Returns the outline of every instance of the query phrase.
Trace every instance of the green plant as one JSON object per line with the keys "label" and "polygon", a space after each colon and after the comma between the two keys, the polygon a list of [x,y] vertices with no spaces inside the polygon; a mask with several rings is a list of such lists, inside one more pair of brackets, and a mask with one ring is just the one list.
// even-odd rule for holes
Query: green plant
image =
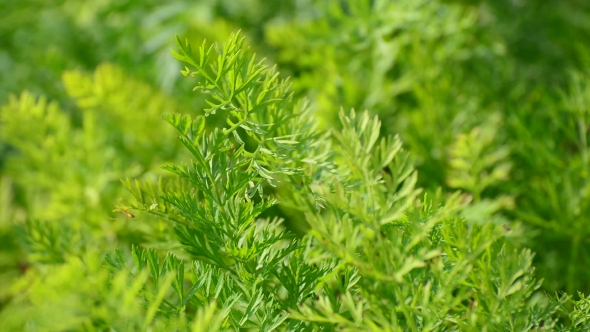
{"label": "green plant", "polygon": [[[188,66],[181,72],[207,100],[204,116],[193,116],[171,99],[131,79],[115,66],[103,65],[92,75],[68,71],[64,76],[65,93],[75,102],[67,111],[27,92],[2,107],[2,143],[9,147],[0,184],[0,237],[13,238],[8,222],[17,223],[18,235],[0,248],[7,253],[0,262],[11,269],[0,276],[13,284],[0,293],[2,329],[11,330],[266,330],[477,331],[586,330],[587,297],[572,301],[566,294],[553,299],[541,293],[534,275],[534,254],[522,244],[532,244],[542,252],[540,268],[545,276],[566,266],[569,293],[586,288],[583,245],[587,190],[587,96],[584,74],[576,77],[556,112],[554,95],[537,96],[552,89],[519,80],[507,104],[513,107],[525,91],[537,91],[528,100],[543,105],[538,118],[528,118],[529,104],[507,113],[493,97],[506,88],[502,83],[489,90],[468,73],[483,59],[500,59],[504,53],[502,39],[474,23],[481,13],[477,9],[431,2],[331,2],[309,26],[297,21],[283,30],[267,30],[270,42],[288,49],[277,58],[296,74],[294,86],[244,47],[244,38],[234,34],[223,47],[203,45],[194,55],[189,43],[179,42],[174,56]],[[572,262],[547,263],[547,244],[571,240]],[[554,233],[533,241],[511,217]],[[386,127],[366,112],[335,112],[340,105],[367,107],[385,117]],[[316,111],[338,123],[333,127],[314,123]],[[310,58],[300,59],[297,47],[308,49],[322,45]],[[181,6],[163,8],[164,17],[182,16]],[[291,45],[284,34],[293,34],[307,43]],[[467,190],[467,194],[446,193],[437,186]],[[305,234],[294,234],[292,224],[305,224]],[[125,194],[116,180],[128,176],[139,180],[124,180]],[[151,29],[166,20],[154,14]],[[415,159],[424,173],[419,178],[411,160]],[[565,218],[573,227],[562,227],[556,217]],[[314,103],[298,97],[311,91]],[[541,139],[549,127],[556,138]],[[120,212],[122,217],[111,221],[109,211]],[[159,126],[162,111],[170,127]],[[401,147],[406,140],[415,158]],[[173,140],[174,127],[184,149]],[[497,71],[504,74],[512,68],[509,63]],[[428,183],[425,194],[415,186]],[[562,289],[562,285],[550,283],[548,289]],[[396,118],[386,111],[397,106]],[[247,26],[259,18],[247,17]],[[223,31],[207,32],[219,38]],[[388,20],[402,12],[401,20]],[[477,69],[484,78],[494,76]],[[156,50],[165,44],[154,40]],[[139,117],[129,109],[141,109]]]}
{"label": "green plant", "polygon": [[[9,102],[0,108],[0,139],[11,147],[5,157],[1,178],[0,234],[2,238],[0,249],[0,276],[3,281],[0,303],[2,308],[20,295],[11,290],[11,285],[32,271],[43,272],[38,275],[40,281],[51,273],[43,268],[39,271],[34,267],[57,266],[86,254],[90,247],[98,257],[107,248],[121,244],[150,242],[153,238],[165,239],[168,234],[157,223],[139,225],[113,213],[118,199],[126,196],[119,180],[125,176],[156,177],[152,170],[164,162],[179,156],[179,145],[173,139],[173,129],[164,127],[159,132],[161,142],[148,146],[144,144],[151,139],[162,112],[171,111],[181,112],[183,108],[148,85],[129,78],[119,67],[106,64],[99,67],[94,73],[68,72],[63,76],[67,90],[77,107],[71,112],[66,112],[55,102],[50,102],[44,97],[36,97],[28,92],[10,98]],[[139,120],[131,116],[128,110],[135,107],[142,109],[146,117]]]}
{"label": "green plant", "polygon": [[[415,187],[417,176],[398,137],[379,138],[380,122],[366,113],[339,113],[342,129],[325,132],[314,128],[307,103],[293,98],[288,81],[279,79],[277,73],[244,49],[240,36],[235,35],[221,48],[202,46],[194,58],[189,44],[180,44],[176,57],[192,67],[183,69],[183,75],[200,79],[195,89],[210,94],[205,114],[225,117],[227,126],[207,131],[205,124],[207,117],[170,114],[164,118],[180,133],[180,141],[190,153],[190,161],[164,167],[179,178],[165,180],[160,184],[124,181],[135,200],[119,207],[145,218],[134,222],[147,223],[151,214],[165,223],[183,249],[177,255],[167,254],[163,261],[157,250],[133,247],[130,253],[121,250],[105,257],[112,272],[101,270],[92,249],[68,254],[61,264],[49,266],[38,281],[24,288],[23,308],[33,313],[25,319],[39,328],[59,329],[108,328],[170,330],[198,329],[327,330],[495,331],[554,327],[557,304],[534,291],[540,286],[533,276],[532,253],[513,244],[506,228],[490,220],[474,222],[460,215],[469,204],[466,195],[422,195]],[[297,208],[311,227],[308,235],[297,237],[281,226],[281,220],[270,207],[279,204]],[[45,319],[58,308],[66,318],[56,324]],[[91,278],[82,289],[73,286],[72,281]],[[39,233],[42,227],[32,222],[27,234]],[[127,304],[122,312],[109,309],[116,302]],[[80,300],[79,310],[69,306],[71,296]],[[64,232],[43,232],[47,238],[62,237]]]}
{"label": "green plant", "polygon": [[588,5],[576,0],[566,1],[547,6],[528,1],[322,1],[314,15],[268,24],[266,40],[275,47],[276,61],[293,76],[294,91],[310,97],[326,127],[338,126],[337,111],[340,107],[365,108],[383,121],[382,135],[399,134],[412,156],[421,175],[418,184],[431,194],[441,187],[446,191],[456,188],[470,192],[476,204],[465,213],[476,219],[494,212],[497,218],[522,226],[520,239],[536,252],[535,263],[538,275],[546,280],[542,287],[548,292],[565,291],[571,294],[589,291],[588,240],[584,225],[588,222],[587,183],[583,161],[587,153],[588,63],[588,48],[571,40],[588,33],[588,25],[576,23],[575,16],[586,22],[589,16]]}

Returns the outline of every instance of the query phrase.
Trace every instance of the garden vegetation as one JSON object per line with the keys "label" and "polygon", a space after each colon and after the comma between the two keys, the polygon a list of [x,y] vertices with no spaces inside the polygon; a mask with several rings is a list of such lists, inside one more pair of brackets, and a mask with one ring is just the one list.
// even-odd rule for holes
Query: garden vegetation
{"label": "garden vegetation", "polygon": [[590,47],[582,42],[590,33],[590,5],[572,0],[542,6],[533,1],[318,1],[301,0],[272,5],[256,0],[191,2],[179,0],[165,4],[155,1],[56,1],[43,3],[29,0],[1,3],[0,69],[0,180],[0,331],[590,331],[590,177]]}

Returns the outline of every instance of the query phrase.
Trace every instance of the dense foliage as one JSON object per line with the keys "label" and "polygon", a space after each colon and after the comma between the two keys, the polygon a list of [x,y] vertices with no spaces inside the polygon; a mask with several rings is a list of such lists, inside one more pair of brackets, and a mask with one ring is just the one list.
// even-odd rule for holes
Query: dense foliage
{"label": "dense foliage", "polygon": [[0,256],[0,331],[114,330],[119,331],[299,330],[396,331],[590,331],[590,237],[586,225],[590,217],[589,147],[590,105],[590,48],[581,42],[590,35],[590,6],[583,1],[569,0],[540,6],[536,1],[294,0],[271,6],[260,0],[156,1],[0,1],[0,69]]}

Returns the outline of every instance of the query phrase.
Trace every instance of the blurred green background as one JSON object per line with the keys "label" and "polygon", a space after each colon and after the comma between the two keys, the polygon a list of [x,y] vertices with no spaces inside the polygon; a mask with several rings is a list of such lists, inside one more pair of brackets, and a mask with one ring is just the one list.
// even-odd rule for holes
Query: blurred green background
{"label": "blurred green background", "polygon": [[[185,159],[172,130],[160,117],[166,111],[201,115],[202,97],[190,91],[194,83],[180,79],[180,64],[169,54],[176,34],[198,46],[202,40],[223,41],[234,31],[241,30],[256,53],[278,67],[284,77],[290,76],[295,94],[308,97],[315,106],[318,123],[327,129],[334,124],[339,108],[368,110],[383,119],[383,134],[399,133],[418,166],[420,185],[428,191],[469,191],[475,202],[471,214],[476,218],[495,214],[521,231],[520,243],[536,251],[536,269],[546,291],[590,292],[590,187],[589,183],[590,81],[590,2],[583,0],[400,0],[396,1],[362,0],[303,0],[281,1],[243,0],[158,1],[146,0],[18,0],[0,0],[0,181],[0,286],[0,311],[36,278],[44,278],[43,268],[26,278],[28,267],[66,264],[66,255],[81,256],[129,247],[131,243],[174,250],[177,246],[161,223],[148,217],[137,223],[113,212],[119,199],[129,197],[118,180],[125,178],[153,179],[168,175],[158,169],[164,163]],[[305,221],[290,217],[288,224],[295,230],[305,230]]]}

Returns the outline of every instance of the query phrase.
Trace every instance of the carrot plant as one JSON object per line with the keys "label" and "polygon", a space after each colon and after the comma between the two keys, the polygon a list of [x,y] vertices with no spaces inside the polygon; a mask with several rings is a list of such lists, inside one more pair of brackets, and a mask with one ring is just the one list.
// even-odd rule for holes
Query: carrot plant
{"label": "carrot plant", "polygon": [[[437,96],[412,86],[410,76],[398,82],[382,74],[393,70],[393,61],[379,52],[369,53],[374,76],[364,76],[360,62],[347,63],[351,76],[344,79],[348,90],[356,79],[360,89],[344,93],[370,111],[333,110],[329,66],[323,82],[311,82],[295,77],[295,84],[246,47],[244,37],[235,32],[223,45],[204,43],[197,49],[179,39],[172,55],[185,67],[181,72],[202,109],[194,112],[126,75],[117,66],[103,65],[92,75],[71,70],[62,76],[66,93],[73,103],[73,113],[63,112],[58,105],[26,92],[11,99],[1,110],[2,140],[18,150],[10,154],[0,181],[0,237],[14,255],[0,261],[12,264],[1,276],[11,286],[1,290],[0,330],[62,331],[66,330],[165,331],[587,331],[590,327],[589,299],[583,292],[572,298],[579,282],[577,270],[566,270],[572,294],[543,292],[526,228],[514,216],[533,224],[543,213],[540,196],[524,194],[507,185],[523,163],[540,164],[543,159],[526,159],[522,149],[550,149],[548,145],[533,146],[531,139],[511,148],[500,143],[515,135],[527,136],[520,121],[499,111],[485,114],[469,126],[457,120],[455,130],[436,142],[437,119],[424,120],[414,113],[398,128],[406,136],[422,124],[427,129],[406,148],[401,137],[370,113],[372,106],[381,114],[400,100],[379,100],[392,92],[402,100],[409,90],[424,105]],[[567,111],[562,118],[579,126],[572,139],[581,155],[571,157],[575,167],[565,174],[563,184],[550,184],[536,177],[528,186],[549,192],[562,188],[577,199],[565,215],[573,220],[584,215],[585,182],[575,180],[584,174],[586,157],[586,89],[583,78],[577,78],[562,98]],[[442,13],[424,2],[424,13],[447,20],[448,28],[473,29],[471,16],[464,16],[454,7]],[[373,19],[362,5],[350,7],[357,17],[335,16],[333,21],[373,23]],[[332,53],[328,46],[319,50],[326,62],[338,67],[349,53]],[[418,144],[422,138],[444,150],[439,157],[423,155]],[[444,61],[456,66],[454,54],[470,41],[450,38],[451,56],[443,55]],[[390,46],[386,29],[372,35],[368,48]],[[585,242],[582,221],[576,221],[571,232],[579,248]],[[303,85],[320,87],[320,98],[305,99]],[[398,29],[420,30],[410,15]],[[390,8],[383,5],[378,24],[386,24]],[[427,45],[446,36],[434,33],[423,40]],[[438,168],[431,187],[420,188]],[[318,122],[318,111],[324,120],[335,121],[335,125]],[[128,110],[135,108],[144,112],[139,118]],[[552,195],[555,206],[568,203]],[[434,73],[426,73],[418,81],[428,81]],[[22,204],[9,204],[14,193]],[[444,87],[456,91],[450,80]],[[424,172],[418,175],[416,161]]]}

